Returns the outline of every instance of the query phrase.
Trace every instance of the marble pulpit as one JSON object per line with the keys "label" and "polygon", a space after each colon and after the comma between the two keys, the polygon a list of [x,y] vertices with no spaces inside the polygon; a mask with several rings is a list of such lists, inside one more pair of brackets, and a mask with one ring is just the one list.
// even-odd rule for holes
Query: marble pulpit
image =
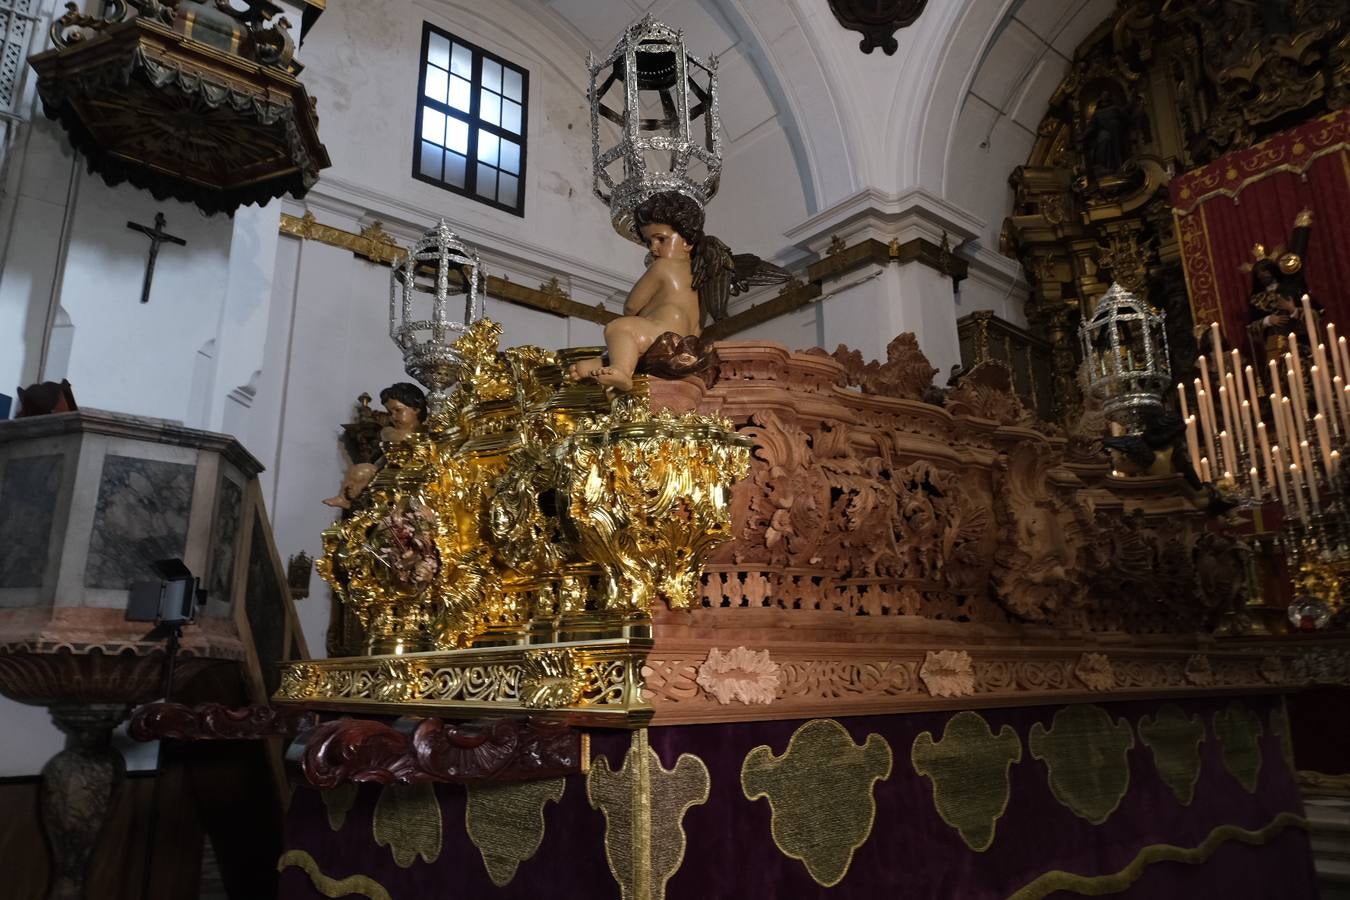
{"label": "marble pulpit", "polygon": [[153,623],[126,621],[126,608],[132,583],[158,578],[151,567],[156,560],[179,558],[199,579],[206,593],[195,622],[185,628],[177,655],[174,685],[185,685],[209,667],[236,665],[252,699],[264,698],[276,663],[295,640],[293,616],[284,600],[284,573],[268,538],[257,476],[262,467],[235,439],[157,420],[86,409],[0,423],[0,692],[23,703],[45,706],[67,738],[66,746],[43,770],[43,816],[56,862],[50,897],[84,897],[85,869],[124,766],[110,739],[133,705],[163,696],[167,647]]}

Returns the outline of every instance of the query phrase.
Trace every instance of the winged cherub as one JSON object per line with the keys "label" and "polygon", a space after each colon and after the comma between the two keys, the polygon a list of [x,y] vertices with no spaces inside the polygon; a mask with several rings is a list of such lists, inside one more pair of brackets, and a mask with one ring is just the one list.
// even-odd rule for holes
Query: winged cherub
{"label": "winged cherub", "polygon": [[646,270],[628,293],[623,316],[609,322],[604,330],[609,362],[598,359],[583,360],[571,366],[568,375],[577,380],[590,378],[624,393],[631,390],[633,374],[640,369],[663,377],[681,377],[706,367],[711,357],[711,347],[700,339],[705,318],[716,321],[726,317],[728,299],[754,286],[788,281],[789,273],[750,254],[733,254],[724,242],[703,233],[704,215],[699,203],[674,191],[656,193],[634,210],[634,224],[651,256]]}

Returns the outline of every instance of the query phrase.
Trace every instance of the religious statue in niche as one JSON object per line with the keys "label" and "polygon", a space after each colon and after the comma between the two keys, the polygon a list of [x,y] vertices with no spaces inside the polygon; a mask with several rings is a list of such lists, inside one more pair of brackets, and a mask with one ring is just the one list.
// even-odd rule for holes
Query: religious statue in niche
{"label": "religious statue in niche", "polygon": [[1129,157],[1129,135],[1131,124],[1131,115],[1126,107],[1119,104],[1109,91],[1101,95],[1087,120],[1081,140],[1081,152],[1090,176],[1094,180],[1119,173]]}
{"label": "religious statue in niche", "polygon": [[729,298],[751,287],[789,280],[789,273],[750,254],[733,254],[724,242],[703,232],[704,212],[698,202],[680,192],[669,191],[656,193],[634,210],[634,225],[650,253],[647,269],[627,295],[623,316],[608,323],[604,331],[609,360],[591,359],[572,364],[567,374],[574,379],[591,379],[622,392],[630,391],[635,372],[677,378],[704,370],[713,359],[711,346],[700,338],[705,318],[724,319]]}
{"label": "religious statue in niche", "polygon": [[[1289,333],[1297,335],[1301,354],[1310,353],[1308,323],[1303,321],[1302,296],[1307,293],[1305,266],[1307,246],[1312,224],[1312,211],[1305,209],[1295,219],[1293,231],[1288,247],[1278,246],[1268,253],[1261,243],[1256,244],[1252,250],[1256,261],[1243,266],[1252,274],[1248,332],[1253,358],[1262,360],[1281,359],[1289,349]],[[1315,313],[1321,314],[1323,308],[1314,299],[1310,304]]]}
{"label": "religious statue in niche", "polygon": [[[400,382],[389,386],[380,392],[380,399],[386,410],[387,420],[380,430],[380,440],[383,447],[406,439],[419,429],[427,416],[427,403],[424,392],[416,385],[408,382]],[[379,468],[379,459],[368,461],[356,461],[347,469],[339,493],[322,501],[325,505],[342,509],[350,509],[355,500],[374,478]]]}

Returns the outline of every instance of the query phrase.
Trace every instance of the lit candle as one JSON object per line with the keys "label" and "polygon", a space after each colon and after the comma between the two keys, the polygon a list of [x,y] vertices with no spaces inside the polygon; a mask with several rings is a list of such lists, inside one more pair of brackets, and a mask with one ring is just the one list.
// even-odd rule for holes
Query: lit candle
{"label": "lit candle", "polygon": [[1177,385],[1177,390],[1179,401],[1179,407],[1183,421],[1190,416],[1187,399],[1183,384],[1179,382]]}
{"label": "lit candle", "polygon": [[1319,411],[1314,417],[1314,422],[1323,469],[1329,478],[1332,472],[1331,454],[1332,450],[1325,416]]}
{"label": "lit candle", "polygon": [[1330,408],[1330,387],[1325,378],[1325,367],[1315,362],[1310,370],[1310,380],[1312,385],[1316,407],[1319,412],[1326,411]]}
{"label": "lit candle", "polygon": [[1320,512],[1320,499],[1317,484],[1316,473],[1312,465],[1312,457],[1308,442],[1305,440],[1300,443],[1300,453],[1303,463],[1300,474],[1305,482],[1314,512]]}
{"label": "lit candle", "polygon": [[[1303,380],[1301,366],[1297,353],[1291,354],[1286,353],[1286,362],[1289,367],[1286,371],[1288,382],[1288,399],[1292,400],[1292,420],[1298,441],[1303,441],[1307,440],[1306,429],[1307,416],[1306,399],[1306,388]],[[1294,335],[1290,334],[1291,341],[1295,339]]]}
{"label": "lit candle", "polygon": [[1226,445],[1223,440],[1223,435],[1230,433],[1236,425],[1229,413],[1231,405],[1226,385],[1220,385],[1218,392],[1220,404],[1223,414],[1223,427],[1220,436],[1220,443],[1224,456],[1224,466],[1228,469],[1235,468],[1236,458],[1230,451],[1231,441]]}
{"label": "lit candle", "polygon": [[1341,336],[1337,338],[1335,346],[1336,354],[1340,361],[1343,380],[1350,384],[1350,346],[1347,345],[1346,337]]}
{"label": "lit candle", "polygon": [[1207,391],[1200,386],[1201,379],[1196,379],[1195,383],[1197,396],[1197,403],[1200,413],[1200,419],[1208,457],[1212,459],[1216,458],[1213,436],[1217,431],[1214,421],[1214,412]]}
{"label": "lit candle", "polygon": [[1337,474],[1340,466],[1340,453],[1336,450],[1331,450],[1332,472],[1333,476]]}
{"label": "lit candle", "polygon": [[1272,448],[1272,459],[1275,466],[1277,487],[1279,491],[1281,503],[1288,514],[1292,512],[1290,505],[1288,490],[1286,486],[1286,472],[1283,461],[1281,448],[1277,445]]}
{"label": "lit candle", "polygon": [[1292,489],[1296,499],[1299,519],[1306,521],[1307,517],[1307,506],[1303,494],[1303,482],[1300,476],[1299,467],[1297,463],[1291,463],[1289,467],[1291,479]]}
{"label": "lit candle", "polygon": [[1257,437],[1264,466],[1266,480],[1269,490],[1273,494],[1276,488],[1276,470],[1273,463],[1265,422],[1258,422],[1256,427]]}
{"label": "lit candle", "polygon": [[1225,373],[1223,358],[1222,344],[1218,322],[1211,322],[1211,337],[1212,345],[1216,366],[1216,372],[1221,382]]}
{"label": "lit candle", "polygon": [[1326,413],[1329,427],[1335,430],[1337,419],[1335,403],[1336,399],[1332,389],[1332,371],[1327,359],[1328,354],[1324,345],[1320,341],[1317,345],[1317,350],[1319,373],[1317,379],[1319,394],[1319,410]]}
{"label": "lit candle", "polygon": [[1245,435],[1245,448],[1246,458],[1254,465],[1257,459],[1257,449],[1254,431],[1251,424],[1253,418],[1251,404],[1245,398],[1242,402],[1242,412],[1241,419]]}
{"label": "lit candle", "polygon": [[1195,415],[1188,415],[1186,419],[1186,431],[1188,455],[1193,465],[1197,464],[1200,457],[1196,418]]}
{"label": "lit candle", "polygon": [[1338,400],[1337,406],[1340,414],[1339,423],[1341,431],[1350,436],[1350,406],[1347,402],[1345,391],[1345,384],[1339,374],[1333,380],[1333,394]]}
{"label": "lit candle", "polygon": [[1309,337],[1310,342],[1316,340],[1316,320],[1311,306],[1309,294],[1304,293],[1301,298],[1301,303],[1306,333]]}
{"label": "lit candle", "polygon": [[1225,470],[1225,478],[1230,477],[1233,471],[1240,471],[1238,464],[1238,457],[1234,449],[1234,445],[1231,434],[1226,429],[1219,434],[1221,447],[1224,453],[1224,459],[1223,466]]}
{"label": "lit candle", "polygon": [[1260,501],[1262,494],[1258,481],[1258,470],[1256,466],[1252,466],[1248,473],[1251,495],[1255,500]]}
{"label": "lit candle", "polygon": [[1201,457],[1200,462],[1200,475],[1202,482],[1208,483],[1212,481],[1208,459],[1205,457]]}

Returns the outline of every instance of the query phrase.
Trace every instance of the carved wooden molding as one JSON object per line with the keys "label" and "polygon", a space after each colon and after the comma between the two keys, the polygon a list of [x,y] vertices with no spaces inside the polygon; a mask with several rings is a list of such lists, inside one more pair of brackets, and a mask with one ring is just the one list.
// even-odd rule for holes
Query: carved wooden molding
{"label": "carved wooden molding", "polygon": [[893,241],[889,244],[869,238],[851,246],[839,246],[806,269],[803,281],[791,283],[775,298],[749,307],[704,329],[704,337],[710,340],[720,340],[793,311],[822,297],[824,279],[844,275],[869,265],[904,264],[915,262],[929,267],[958,282],[967,276],[968,263],[953,253],[950,249],[922,238],[916,238],[906,242]]}
{"label": "carved wooden molding", "polygon": [[169,740],[193,741],[208,740],[253,740],[277,737],[290,737],[313,728],[318,725],[318,713],[308,710],[257,705],[233,709],[218,703],[207,703],[192,707],[176,703],[158,702],[142,706],[133,713],[128,728],[129,735],[136,741]]}
{"label": "carved wooden molding", "polygon": [[345,718],[323,723],[299,739],[304,744],[299,766],[308,783],[321,789],[349,782],[404,783],[452,782],[459,783],[502,782],[558,777],[584,772],[588,749],[584,734],[565,724],[527,719],[505,719],[459,724],[446,723],[439,719],[399,720],[415,727],[399,729],[378,721]]}
{"label": "carved wooden molding", "polygon": [[[951,641],[924,646],[906,642],[898,635],[887,643],[816,644],[773,639],[786,637],[781,631],[752,648],[770,653],[776,665],[776,694],[768,704],[734,697],[725,702],[699,675],[711,649],[712,640],[659,638],[643,670],[644,690],[655,712],[651,725],[891,714],[919,711],[1033,705],[1226,693],[1244,694],[1291,689],[1313,683],[1350,684],[1350,646],[1313,650],[1320,662],[1303,661],[1310,649],[1292,644],[1226,648],[1220,643],[1198,652],[1196,647],[1161,650],[1141,647],[1082,644],[1018,646],[1011,640],[975,645]],[[724,644],[745,632],[734,625],[735,611],[711,631]],[[657,627],[658,636],[671,629]],[[1272,657],[1282,664],[1272,668]]]}

